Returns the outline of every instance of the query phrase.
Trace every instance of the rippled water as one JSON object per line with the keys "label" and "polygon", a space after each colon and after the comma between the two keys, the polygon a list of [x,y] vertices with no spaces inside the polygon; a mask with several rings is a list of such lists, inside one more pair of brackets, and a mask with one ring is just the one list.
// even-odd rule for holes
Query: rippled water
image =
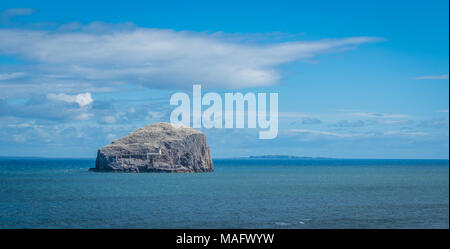
{"label": "rippled water", "polygon": [[144,173],[139,174],[87,172],[88,168],[93,167],[95,160],[65,159],[0,159],[0,228],[7,228],[449,228],[449,160],[214,160],[215,173],[186,174]]}

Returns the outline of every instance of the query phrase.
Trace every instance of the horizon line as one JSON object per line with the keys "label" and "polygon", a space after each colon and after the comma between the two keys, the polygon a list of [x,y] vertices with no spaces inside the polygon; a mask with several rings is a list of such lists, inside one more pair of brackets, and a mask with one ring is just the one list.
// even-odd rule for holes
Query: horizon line
{"label": "horizon line", "polygon": [[[265,155],[258,156],[254,155],[249,156],[235,157],[218,157],[212,158],[212,160],[221,159],[250,159],[254,160],[263,159],[267,159],[271,160],[276,159],[301,159],[328,160],[445,160],[449,161],[450,158],[362,158],[364,157],[358,158],[347,158],[343,157],[343,158],[336,157],[308,156],[278,155],[281,156],[295,157],[293,158],[250,158],[253,157],[258,157],[269,156]],[[36,156],[6,156],[0,155],[0,159],[16,158],[19,159],[79,159],[96,160],[96,157],[58,157]]]}

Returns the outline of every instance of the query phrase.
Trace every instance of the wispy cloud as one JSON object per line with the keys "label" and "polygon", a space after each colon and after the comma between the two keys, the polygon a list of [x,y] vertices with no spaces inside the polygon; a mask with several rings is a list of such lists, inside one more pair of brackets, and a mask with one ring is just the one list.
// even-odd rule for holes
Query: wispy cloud
{"label": "wispy cloud", "polygon": [[72,95],[60,94],[50,94],[46,96],[40,95],[34,95],[27,100],[24,104],[10,103],[6,100],[0,98],[0,117],[10,117],[21,118],[27,120],[31,120],[36,119],[60,122],[74,120],[90,120],[94,113],[90,113],[91,109],[91,103],[93,102],[90,93]]}
{"label": "wispy cloud", "polygon": [[416,77],[413,79],[420,80],[449,80],[449,74],[445,74],[441,75],[434,75],[424,76]]}
{"label": "wispy cloud", "polygon": [[277,69],[278,65],[314,58],[321,54],[337,52],[363,44],[383,40],[375,37],[355,37],[309,41],[280,42],[267,44],[242,43],[224,38],[225,34],[219,35],[196,32],[141,28],[130,26],[93,23],[85,26],[76,26],[74,30],[67,29],[52,31],[25,29],[0,29],[0,53],[36,62],[38,66],[30,67],[36,77],[48,77],[48,75],[57,75],[59,84],[66,79],[76,79],[104,85],[110,82],[131,82],[157,88],[184,88],[200,82],[207,88],[240,88],[272,85],[277,83],[281,76]]}
{"label": "wispy cloud", "polygon": [[394,131],[390,131],[384,132],[384,135],[389,136],[406,136],[410,137],[425,136],[429,135],[430,134],[426,132],[416,131],[408,131],[396,130],[392,130]]}
{"label": "wispy cloud", "polygon": [[12,9],[7,9],[1,12],[0,13],[0,24],[11,24],[11,19],[17,16],[24,16],[32,14],[36,10],[29,8],[10,8]]}
{"label": "wispy cloud", "polygon": [[287,133],[304,133],[313,135],[317,135],[328,136],[344,138],[351,137],[356,137],[361,135],[359,134],[353,134],[339,133],[327,131],[314,130],[304,129],[291,129],[287,131],[289,132]]}
{"label": "wispy cloud", "polygon": [[51,94],[47,94],[47,98],[58,101],[63,101],[69,103],[76,103],[81,107],[87,106],[93,102],[93,100],[91,96],[91,93],[83,93],[75,95],[69,95],[61,93],[59,94],[49,93]]}
{"label": "wispy cloud", "polygon": [[303,118],[302,120],[302,124],[307,125],[316,125],[321,123],[323,122],[319,119],[315,118]]}
{"label": "wispy cloud", "polygon": [[365,112],[351,112],[346,115],[354,116],[370,118],[407,118],[411,116],[407,114],[401,114],[383,113]]}
{"label": "wispy cloud", "polygon": [[378,119],[374,120],[375,125],[376,124],[385,125],[405,125],[410,124],[415,122],[411,120],[401,120],[383,119]]}
{"label": "wispy cloud", "polygon": [[14,72],[12,73],[0,73],[0,81],[6,80],[10,80],[22,77],[26,75],[26,73],[22,72]]}
{"label": "wispy cloud", "polygon": [[434,119],[430,120],[424,120],[419,123],[419,127],[426,128],[444,128],[448,130],[449,128],[449,120],[447,119]]}
{"label": "wispy cloud", "polygon": [[342,120],[338,122],[337,121],[336,126],[343,128],[353,128],[362,127],[366,124],[361,120],[351,121],[346,120]]}

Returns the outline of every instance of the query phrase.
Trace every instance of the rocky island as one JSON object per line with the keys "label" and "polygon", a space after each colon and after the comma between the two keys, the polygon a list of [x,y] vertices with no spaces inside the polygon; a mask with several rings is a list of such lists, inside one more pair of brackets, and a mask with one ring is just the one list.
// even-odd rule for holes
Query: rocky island
{"label": "rocky island", "polygon": [[99,149],[97,155],[95,168],[90,170],[104,172],[210,172],[214,171],[209,148],[205,134],[192,128],[179,126],[168,123],[160,122],[139,129],[122,138],[114,141],[110,144]]}

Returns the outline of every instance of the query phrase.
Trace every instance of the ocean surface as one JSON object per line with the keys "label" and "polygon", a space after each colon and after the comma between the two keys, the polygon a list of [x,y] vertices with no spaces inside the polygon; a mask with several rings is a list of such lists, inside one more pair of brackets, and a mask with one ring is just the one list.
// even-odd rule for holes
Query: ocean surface
{"label": "ocean surface", "polygon": [[342,160],[326,159],[322,160],[292,159],[283,160],[269,159],[223,159],[214,161],[215,172],[191,174],[143,173],[102,173],[88,172],[88,168],[94,167],[94,160],[70,159],[14,159],[2,158],[0,162],[0,228],[449,228],[449,160]]}

